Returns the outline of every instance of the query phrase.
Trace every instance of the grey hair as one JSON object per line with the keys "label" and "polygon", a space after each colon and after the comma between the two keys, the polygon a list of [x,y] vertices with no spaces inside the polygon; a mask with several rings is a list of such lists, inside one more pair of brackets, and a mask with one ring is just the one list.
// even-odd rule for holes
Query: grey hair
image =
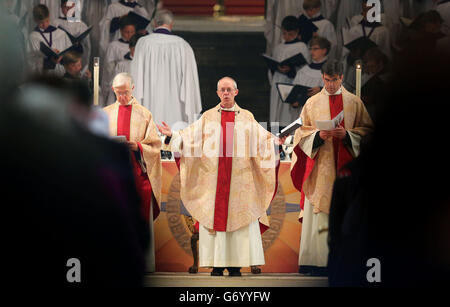
{"label": "grey hair", "polygon": [[164,24],[169,25],[173,22],[174,18],[172,12],[166,9],[162,9],[164,10],[159,10],[156,14],[154,19],[155,21],[156,27],[158,27],[164,25]]}
{"label": "grey hair", "polygon": [[219,89],[219,85],[220,81],[224,80],[225,79],[229,79],[233,81],[234,88],[237,89],[238,89],[236,81],[233,78],[226,76],[222,78],[217,82],[217,90]]}
{"label": "grey hair", "polygon": [[130,88],[132,88],[134,84],[132,76],[128,73],[124,72],[117,74],[114,78],[112,82],[112,87],[114,88],[128,84],[129,84]]}

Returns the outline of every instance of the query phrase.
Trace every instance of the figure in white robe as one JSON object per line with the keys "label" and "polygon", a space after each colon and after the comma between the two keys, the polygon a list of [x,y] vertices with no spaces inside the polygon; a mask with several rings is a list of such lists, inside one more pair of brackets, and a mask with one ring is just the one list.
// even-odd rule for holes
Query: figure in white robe
{"label": "figure in white robe", "polygon": [[[135,98],[151,112],[158,121],[164,121],[177,129],[185,127],[187,123],[193,123],[198,117],[202,109],[196,60],[191,46],[182,38],[171,33],[171,24],[157,26],[153,34],[140,38],[136,46],[134,57],[131,66],[131,73],[135,81]],[[168,12],[161,11],[161,17]],[[161,18],[158,12],[156,19]]]}
{"label": "figure in white robe", "polygon": [[[120,38],[122,38],[120,34],[118,20],[122,16],[127,15],[130,11],[134,11],[137,14],[145,18],[150,19],[150,15],[144,7],[136,1],[130,1],[122,0],[116,3],[112,3],[108,6],[105,14],[99,23],[100,33],[100,40],[99,44],[100,48],[100,55],[107,50],[108,46],[110,42],[118,40]],[[114,32],[111,32],[111,23],[113,23]]]}
{"label": "figure in white robe", "polygon": [[[278,71],[275,71],[272,77],[271,85],[270,106],[270,123],[279,123],[279,127],[284,127],[288,125],[298,118],[298,113],[297,109],[292,107],[290,104],[282,102],[275,83],[292,83],[294,79]],[[273,58],[279,61],[282,61],[300,53],[301,53],[309,64],[310,60],[310,56],[308,48],[303,42],[296,40],[295,41],[281,44],[276,47],[274,51]]]}
{"label": "figure in white robe", "polygon": [[264,32],[264,35],[266,39],[266,55],[273,56],[274,49],[283,41],[282,36],[281,29],[281,25],[282,21],[285,17],[290,15],[297,16],[303,11],[303,0],[285,0],[281,1],[277,0],[268,0],[267,3],[266,20]]}
{"label": "figure in white robe", "polygon": [[[66,16],[62,13],[63,15],[54,20],[53,25],[58,28],[66,32],[75,37],[79,36],[89,28],[83,21],[76,22],[72,22],[68,21]],[[91,46],[90,35],[86,36],[81,42],[82,52],[82,61],[83,65],[90,65],[91,50]]]}
{"label": "figure in white robe", "polygon": [[120,39],[110,43],[105,57],[103,74],[102,79],[102,89],[105,94],[105,106],[115,102],[115,96],[111,89],[113,77],[117,75],[114,71],[117,63],[123,60],[125,55],[129,52],[129,43],[121,38]]}
{"label": "figure in white robe", "polygon": [[[30,68],[32,72],[41,73],[44,71],[44,60],[48,62],[52,60],[46,60],[44,54],[40,50],[40,43],[42,42],[52,49],[56,49],[60,52],[68,48],[72,45],[70,40],[66,33],[60,29],[54,27],[50,25],[45,31],[37,27],[30,33],[29,38],[28,50],[29,58],[29,62]],[[55,67],[46,71],[50,73],[59,76],[63,76],[65,72],[64,67],[58,62]]]}
{"label": "figure in white robe", "polygon": [[312,21],[312,22],[318,29],[316,33],[318,33],[315,35],[326,38],[331,44],[331,48],[329,54],[330,58],[334,57],[337,52],[337,37],[336,32],[334,26],[329,20],[325,19],[321,12],[319,12],[312,16],[309,16],[307,13],[303,14],[305,17]]}

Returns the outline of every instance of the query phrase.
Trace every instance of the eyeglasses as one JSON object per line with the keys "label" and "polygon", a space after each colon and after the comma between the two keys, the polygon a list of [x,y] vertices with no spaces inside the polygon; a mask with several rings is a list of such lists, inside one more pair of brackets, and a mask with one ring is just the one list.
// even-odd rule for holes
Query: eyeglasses
{"label": "eyeglasses", "polygon": [[232,92],[236,90],[233,88],[224,88],[217,90],[222,93],[227,92],[231,93]]}
{"label": "eyeglasses", "polygon": [[121,91],[114,89],[114,91],[117,95],[124,96],[125,96],[131,93],[131,91]]}

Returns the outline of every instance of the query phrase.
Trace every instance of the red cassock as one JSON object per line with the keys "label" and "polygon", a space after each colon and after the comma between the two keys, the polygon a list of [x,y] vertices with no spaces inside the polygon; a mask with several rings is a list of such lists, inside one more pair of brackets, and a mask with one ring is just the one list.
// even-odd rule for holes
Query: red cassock
{"label": "red cassock", "polygon": [[[141,208],[144,218],[148,221],[150,217],[150,204],[153,203],[153,221],[158,217],[160,210],[155,198],[154,198],[150,181],[146,172],[144,172],[141,163],[144,163],[142,156],[143,149],[140,143],[138,141],[138,151],[131,151],[131,161],[137,190],[141,198]],[[118,113],[117,130],[117,135],[125,135],[128,141],[130,138],[130,129],[132,109],[132,105],[120,105]]]}
{"label": "red cassock", "polygon": [[[319,153],[312,159],[305,154],[299,146],[295,146],[294,151],[298,158],[291,171],[291,175],[292,181],[297,190],[301,191],[300,207],[303,211],[304,207],[305,194],[302,187],[304,182],[307,180],[314,167],[315,161]],[[343,141],[333,137],[334,158],[337,175],[341,175],[344,170],[342,170],[343,166],[350,162],[353,158],[349,151],[343,143]],[[343,109],[343,101],[342,94],[337,95],[330,95],[329,98],[331,120],[332,119],[337,116]],[[345,126],[345,116],[340,125]]]}

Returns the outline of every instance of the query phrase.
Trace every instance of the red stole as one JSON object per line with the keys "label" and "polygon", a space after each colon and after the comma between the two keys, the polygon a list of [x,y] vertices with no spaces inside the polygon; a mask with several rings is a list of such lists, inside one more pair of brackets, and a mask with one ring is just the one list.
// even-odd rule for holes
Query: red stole
{"label": "red stole", "polygon": [[[139,151],[135,152],[131,152],[131,159],[133,170],[137,191],[141,198],[141,210],[144,218],[147,222],[150,217],[150,206],[153,194],[152,193],[152,189],[150,181],[146,173],[144,173],[138,160],[139,158],[142,159],[142,154],[143,150],[142,145],[138,142]],[[117,125],[117,135],[122,135],[126,136],[127,140],[130,141],[130,129],[132,109],[132,105],[120,105],[119,107]],[[160,212],[159,207],[154,199],[153,204],[153,219],[156,219]]]}
{"label": "red stole", "polygon": [[[342,142],[343,141],[336,138],[333,138],[333,142],[334,156],[336,171],[336,177],[340,174],[342,167],[354,159],[350,153],[346,147]],[[329,98],[330,109],[331,119],[338,115],[343,109],[343,101],[342,94],[337,95],[330,95]],[[340,124],[345,127],[345,116]]]}
{"label": "red stole", "polygon": [[[294,187],[301,192],[300,207],[302,211],[304,208],[305,194],[303,189],[303,185],[313,170],[317,155],[312,159],[306,155],[300,147],[297,146],[293,149],[297,157],[297,160],[291,171],[291,177]],[[333,144],[335,163],[337,177],[340,173],[342,167],[353,159],[347,148],[343,145],[342,141],[333,137]],[[337,95],[329,95],[330,113],[331,120],[343,110],[343,101],[342,94]],[[341,123],[344,127],[345,116]]]}
{"label": "red stole", "polygon": [[[221,113],[221,141],[219,150],[220,156],[219,155],[218,177],[216,193],[213,229],[217,231],[226,231],[228,214],[228,207],[231,181],[233,146],[234,127],[235,117],[235,112],[222,110]],[[272,199],[272,201],[276,194],[278,185],[278,173],[280,165],[280,161],[277,161],[277,165],[275,170],[276,174],[276,186]],[[262,235],[269,227],[259,222],[260,232]],[[175,161],[177,165],[178,169],[180,169],[180,158],[175,157]],[[199,222],[197,221],[194,226],[197,232],[199,231]],[[227,131],[227,122],[230,126],[229,131]],[[227,132],[231,133],[227,136]]]}
{"label": "red stole", "polygon": [[[214,225],[213,229],[217,231],[226,231],[228,214],[228,207],[230,190],[232,166],[233,140],[235,112],[222,110],[221,113],[221,137],[219,162],[218,167],[218,178],[217,183],[215,204],[214,219]],[[227,132],[227,123],[230,128]]]}

